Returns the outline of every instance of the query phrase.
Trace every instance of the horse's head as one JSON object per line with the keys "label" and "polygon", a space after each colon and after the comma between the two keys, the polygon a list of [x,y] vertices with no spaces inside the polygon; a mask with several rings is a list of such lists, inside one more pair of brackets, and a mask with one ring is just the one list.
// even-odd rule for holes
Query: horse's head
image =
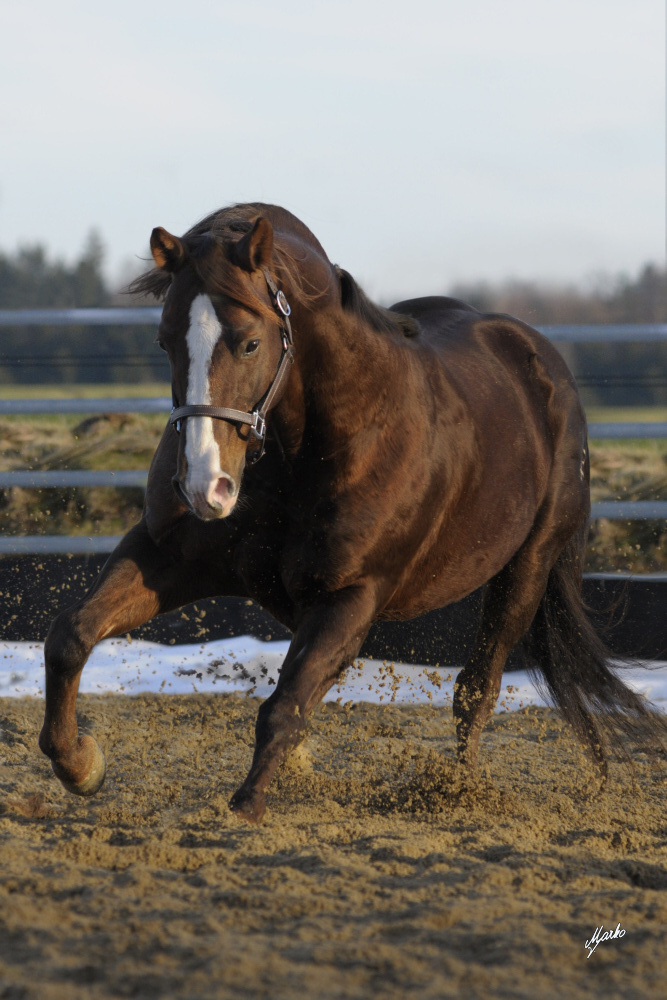
{"label": "horse's head", "polygon": [[[229,516],[236,504],[246,460],[262,446],[261,423],[254,414],[273,403],[266,400],[279,370],[281,390],[292,358],[286,350],[285,317],[280,308],[286,301],[272,292],[273,230],[267,219],[260,217],[241,238],[223,240],[204,233],[196,238],[177,238],[158,227],[151,235],[151,250],[157,268],[170,280],[157,340],[169,356],[175,407],[187,412],[171,425],[178,436],[178,461],[173,483],[177,494],[198,517],[207,520]],[[224,413],[212,416],[187,411],[203,407],[240,411],[246,422]]]}

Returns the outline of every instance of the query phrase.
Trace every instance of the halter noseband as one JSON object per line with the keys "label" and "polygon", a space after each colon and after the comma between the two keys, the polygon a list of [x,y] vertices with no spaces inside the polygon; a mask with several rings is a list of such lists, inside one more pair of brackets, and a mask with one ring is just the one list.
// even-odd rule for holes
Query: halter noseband
{"label": "halter noseband", "polygon": [[182,420],[192,416],[204,416],[236,423],[248,424],[252,433],[260,443],[260,448],[249,453],[247,457],[248,464],[253,464],[261,458],[265,451],[266,421],[267,415],[281,388],[293,360],[293,336],[289,317],[291,309],[284,293],[275,283],[267,270],[262,270],[271,295],[272,303],[276,312],[282,317],[281,328],[282,354],[276,374],[265,394],[251,412],[242,411],[231,408],[200,404],[177,406],[173,389],[172,394],[173,406],[168,420],[179,434]]}

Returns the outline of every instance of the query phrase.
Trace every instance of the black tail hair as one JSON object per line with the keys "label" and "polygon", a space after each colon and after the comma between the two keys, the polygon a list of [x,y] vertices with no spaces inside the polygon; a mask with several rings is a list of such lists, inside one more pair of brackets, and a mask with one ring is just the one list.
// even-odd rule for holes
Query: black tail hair
{"label": "black tail hair", "polygon": [[571,538],[550,572],[547,587],[530,630],[524,641],[524,650],[529,656],[529,671],[537,687],[551,699],[578,736],[588,746],[601,769],[606,774],[606,752],[612,748],[627,760],[623,737],[628,737],[637,745],[652,755],[664,749],[667,732],[667,720],[647,701],[624,684],[609,665],[610,652],[587,616],[581,593],[582,568],[585,534],[581,532]]}

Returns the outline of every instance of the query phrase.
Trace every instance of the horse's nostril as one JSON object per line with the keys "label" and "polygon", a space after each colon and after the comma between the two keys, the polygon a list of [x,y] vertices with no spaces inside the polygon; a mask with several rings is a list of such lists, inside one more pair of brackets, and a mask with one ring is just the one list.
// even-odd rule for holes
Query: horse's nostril
{"label": "horse's nostril", "polygon": [[233,495],[233,489],[232,482],[226,477],[220,477],[217,481],[210,498],[221,505],[225,505]]}

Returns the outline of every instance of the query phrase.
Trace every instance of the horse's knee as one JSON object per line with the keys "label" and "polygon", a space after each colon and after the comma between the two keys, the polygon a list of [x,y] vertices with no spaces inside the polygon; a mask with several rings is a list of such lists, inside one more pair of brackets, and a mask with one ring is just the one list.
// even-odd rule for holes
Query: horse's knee
{"label": "horse's knee", "polygon": [[303,723],[297,700],[283,695],[279,697],[275,694],[268,698],[260,705],[257,717],[257,729],[272,734],[294,728],[299,728]]}
{"label": "horse's knee", "polygon": [[287,747],[298,742],[305,724],[305,720],[300,710],[297,699],[285,696],[279,697],[274,694],[261,704],[258,713],[256,727],[257,747],[263,747],[269,744]]}
{"label": "horse's knee", "polygon": [[93,644],[87,636],[85,629],[76,613],[67,611],[61,614],[53,621],[45,641],[44,651],[46,670],[54,676],[64,679],[78,674],[83,667],[89,654]]}

